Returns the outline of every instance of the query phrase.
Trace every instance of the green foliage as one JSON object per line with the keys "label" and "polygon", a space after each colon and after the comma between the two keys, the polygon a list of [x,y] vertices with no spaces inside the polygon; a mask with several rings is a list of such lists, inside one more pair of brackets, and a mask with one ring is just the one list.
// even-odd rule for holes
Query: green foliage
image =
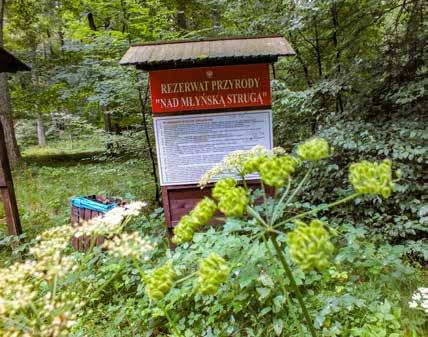
{"label": "green foliage", "polygon": [[[325,1],[257,0],[213,1],[151,0],[80,1],[14,0],[6,6],[5,45],[32,66],[33,72],[15,75],[10,83],[18,136],[28,163],[15,172],[18,200],[26,233],[17,253],[29,258],[28,249],[38,243],[34,238],[41,230],[69,222],[68,200],[71,196],[103,192],[109,195],[148,199],[153,187],[148,171],[147,153],[142,112],[148,112],[147,79],[132,69],[120,67],[117,62],[131,43],[184,38],[214,37],[228,35],[284,35],[296,50],[296,56],[282,59],[276,64],[273,85],[274,134],[276,143],[291,151],[299,141],[315,136],[324,138],[335,148],[322,150],[332,155],[322,169],[315,163],[309,180],[302,184],[301,197],[275,209],[271,219],[282,221],[280,214],[286,209],[295,214],[311,212],[330,226],[323,231],[339,234],[329,238],[335,247],[334,257],[326,254],[329,265],[318,272],[291,264],[292,272],[317,331],[322,336],[360,337],[389,336],[415,337],[428,335],[424,313],[409,308],[408,303],[415,288],[426,285],[426,273],[417,266],[428,259],[427,236],[427,207],[425,198],[426,134],[426,35],[424,23],[424,2],[420,0],[365,1],[347,0]],[[64,295],[64,304],[68,303],[71,288],[85,304],[78,314],[71,336],[197,336],[308,336],[309,332],[301,325],[296,292],[277,264],[274,245],[257,237],[256,220],[227,219],[224,226],[198,233],[213,208],[184,227],[182,245],[172,253],[168,251],[161,209],[134,220],[127,229],[150,237],[156,245],[150,260],[141,263],[142,273],[129,258],[115,257],[97,248],[86,254],[65,250],[79,264],[79,271],[68,274],[59,283],[58,292]],[[326,205],[353,192],[348,182],[349,166],[364,159],[378,163],[386,158],[392,158],[392,170],[401,172],[401,179],[394,183],[394,192],[389,197],[389,184],[383,186],[386,198],[359,195],[352,203],[326,212]],[[264,196],[260,190],[250,195],[233,182],[223,186],[219,183],[214,198],[218,201],[231,190],[220,207],[230,215],[241,216],[247,205],[254,206],[255,214],[268,212],[274,204],[269,196],[262,206],[253,204]],[[196,277],[188,277],[212,251],[223,257],[231,271],[228,278],[215,285],[216,295],[203,296],[195,291],[198,287]],[[165,253],[177,272],[177,281],[156,306],[145,294],[145,275],[165,265]],[[292,165],[257,158],[247,164],[246,171],[255,172],[265,160],[264,182],[285,192]],[[47,130],[48,148],[36,148],[35,115],[41,116]],[[17,244],[15,240],[3,236],[0,241],[1,258],[10,265],[9,248]],[[292,261],[293,250],[286,245],[288,235],[277,235],[286,260]],[[319,157],[318,149],[308,148],[302,159]],[[378,175],[357,181],[379,184]],[[312,238],[302,246],[308,250],[319,243]],[[37,303],[49,292],[48,284],[44,284]],[[295,221],[285,224],[284,231],[295,230]],[[297,169],[296,178],[304,178]]]}

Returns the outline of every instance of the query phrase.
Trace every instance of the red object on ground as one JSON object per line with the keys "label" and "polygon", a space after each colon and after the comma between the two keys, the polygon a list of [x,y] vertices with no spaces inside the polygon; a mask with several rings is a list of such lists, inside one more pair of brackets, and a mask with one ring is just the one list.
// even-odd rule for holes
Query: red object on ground
{"label": "red object on ground", "polygon": [[194,111],[251,107],[267,107],[271,105],[269,64],[244,64],[242,65],[220,66],[159,70],[150,72],[150,86],[152,102],[152,112],[157,113],[162,113],[182,111]]}

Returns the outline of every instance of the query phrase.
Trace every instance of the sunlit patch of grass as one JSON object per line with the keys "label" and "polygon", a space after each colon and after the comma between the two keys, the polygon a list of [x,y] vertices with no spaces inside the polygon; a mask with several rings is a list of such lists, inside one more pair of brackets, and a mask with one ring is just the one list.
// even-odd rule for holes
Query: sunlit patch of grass
{"label": "sunlit patch of grass", "polygon": [[22,154],[24,158],[32,158],[54,156],[77,154],[91,153],[98,152],[105,150],[105,145],[96,139],[80,139],[76,140],[70,140],[50,141],[47,146],[42,147],[38,146],[31,146],[23,150]]}

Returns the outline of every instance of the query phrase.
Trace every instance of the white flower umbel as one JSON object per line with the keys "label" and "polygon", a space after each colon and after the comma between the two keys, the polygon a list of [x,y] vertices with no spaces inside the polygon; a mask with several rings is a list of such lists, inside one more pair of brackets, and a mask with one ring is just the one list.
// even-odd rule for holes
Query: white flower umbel
{"label": "white flower umbel", "polygon": [[123,227],[124,222],[127,218],[139,215],[142,208],[147,205],[145,202],[137,201],[121,207],[117,207],[113,209],[106,213],[102,216],[95,218],[83,223],[82,226],[76,227],[74,230],[74,237],[82,237],[101,236],[110,237],[118,233]]}
{"label": "white flower umbel", "polygon": [[149,259],[148,253],[154,249],[153,245],[145,238],[140,236],[139,232],[135,232],[131,233],[123,233],[119,236],[114,237],[112,240],[105,242],[104,247],[107,248],[107,253],[112,255],[116,257],[129,257],[138,259],[142,258],[145,260]]}
{"label": "white flower umbel", "polygon": [[269,150],[262,146],[257,145],[249,150],[240,150],[232,152],[226,155],[222,160],[209,170],[203,175],[199,182],[199,186],[202,188],[215,179],[220,177],[224,175],[240,176],[243,171],[243,166],[246,160],[252,157],[257,156],[267,156],[280,155],[285,153],[285,150],[279,147],[274,148],[273,150]]}
{"label": "white flower umbel", "polygon": [[409,306],[410,308],[421,309],[428,315],[428,288],[425,288],[421,287],[423,288],[418,288],[416,292],[414,293],[412,297],[412,301],[409,302]]}

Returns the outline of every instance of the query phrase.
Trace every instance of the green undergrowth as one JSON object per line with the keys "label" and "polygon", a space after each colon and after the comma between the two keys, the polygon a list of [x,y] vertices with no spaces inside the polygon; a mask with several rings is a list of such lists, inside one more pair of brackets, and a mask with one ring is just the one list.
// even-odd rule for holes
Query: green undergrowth
{"label": "green undergrowth", "polygon": [[[187,337],[310,336],[301,316],[296,289],[292,285],[275,257],[278,253],[273,245],[248,229],[257,225],[255,221],[229,217],[223,226],[205,226],[192,235],[191,240],[180,245],[173,252],[168,247],[162,210],[151,207],[154,193],[149,160],[95,156],[84,151],[64,154],[36,154],[31,156],[26,152],[24,164],[14,171],[14,176],[19,206],[25,234],[21,248],[23,261],[33,259],[37,245],[42,256],[52,257],[50,242],[54,245],[56,241],[34,242],[34,237],[46,229],[70,223],[70,208],[69,201],[72,196],[99,193],[135,200],[150,201],[141,214],[122,227],[125,243],[113,254],[96,246],[84,253],[74,251],[69,244],[61,249],[64,263],[71,259],[77,263],[77,269],[70,269],[64,264],[64,274],[58,283],[38,279],[38,274],[30,274],[27,284],[38,282],[36,305],[42,307],[51,286],[58,295],[57,302],[64,304],[60,295],[70,301],[70,306],[59,311],[74,321],[72,331],[64,330],[62,336],[83,337],[125,336],[156,337],[178,336]],[[426,335],[428,327],[425,312],[408,307],[416,289],[426,287],[427,277],[419,258],[413,259],[406,240],[399,244],[373,238],[373,228],[363,223],[363,216],[356,223],[338,213],[319,212],[320,219],[328,224],[334,249],[326,267],[321,270],[303,270],[292,258],[292,252],[287,244],[289,227],[284,227],[277,237],[282,253],[289,262],[291,270],[316,331],[318,337],[421,337]],[[201,294],[198,290],[198,266],[212,252],[224,258],[230,271],[215,294]],[[177,279],[159,302],[154,301],[146,293],[147,280],[153,271],[168,265],[168,260],[174,267]],[[9,241],[5,239],[6,227],[2,224],[0,242],[0,268],[8,266],[17,259],[17,254],[11,254]],[[355,214],[357,209],[370,208],[371,199],[364,198],[340,207],[345,214]],[[138,240],[134,246],[130,234],[145,239],[153,245],[146,259],[140,256],[137,262],[131,256],[144,252]],[[317,204],[310,204],[306,198],[307,191],[304,187],[303,200],[290,203],[290,213],[310,210]],[[52,327],[50,319],[56,317],[56,312],[49,312],[42,326]],[[257,212],[271,209],[270,198],[264,206],[257,206]],[[20,319],[34,317],[31,311],[14,316]],[[313,170],[312,180],[320,176],[318,168]],[[334,196],[343,196],[347,190],[330,193]],[[316,197],[319,186],[309,185]],[[69,242],[67,232],[58,236]],[[14,330],[0,322],[0,329]],[[261,198],[261,190],[255,192],[254,198]],[[325,161],[325,166],[328,171],[332,163]],[[111,236],[112,246],[117,244]]]}

